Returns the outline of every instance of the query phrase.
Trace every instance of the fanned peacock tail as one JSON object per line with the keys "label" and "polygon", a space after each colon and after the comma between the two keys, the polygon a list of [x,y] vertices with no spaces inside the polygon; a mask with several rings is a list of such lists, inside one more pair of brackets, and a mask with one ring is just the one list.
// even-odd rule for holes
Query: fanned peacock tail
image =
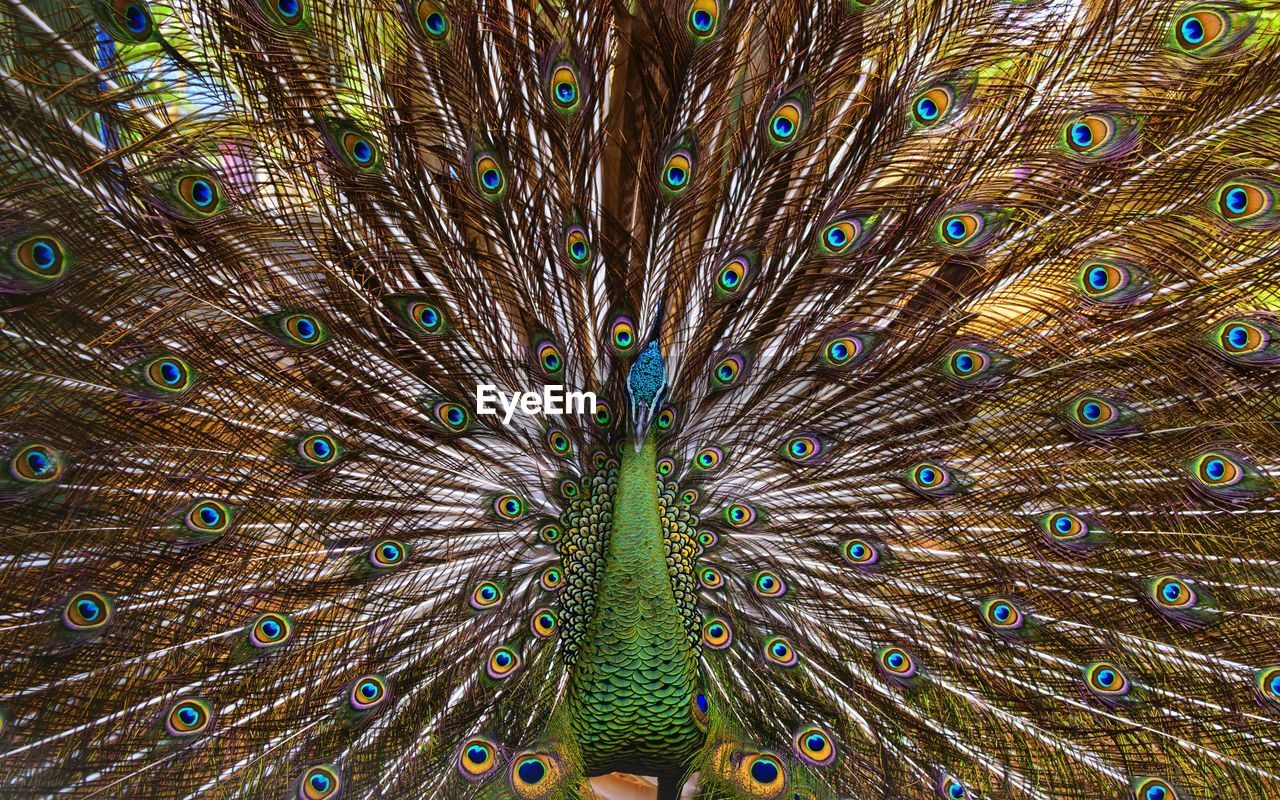
{"label": "fanned peacock tail", "polygon": [[[0,409],[0,795],[7,797],[586,800],[592,776],[615,771],[657,776],[665,800],[692,776],[704,800],[919,798],[1199,800],[1280,797],[1280,207],[1280,6],[1266,0],[545,0],[170,0],[3,0],[0,4]],[[480,385],[511,394],[555,386],[597,397],[594,413],[490,415],[477,403]]]}

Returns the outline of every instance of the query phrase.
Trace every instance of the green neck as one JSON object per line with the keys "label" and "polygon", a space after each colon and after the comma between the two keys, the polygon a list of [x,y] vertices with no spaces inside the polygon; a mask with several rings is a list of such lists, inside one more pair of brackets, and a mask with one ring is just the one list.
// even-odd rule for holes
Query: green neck
{"label": "green neck", "polygon": [[570,674],[568,705],[570,722],[589,775],[612,770],[649,774],[681,772],[702,744],[703,736],[694,723],[691,707],[696,690],[698,653],[685,634],[686,624],[678,608],[667,564],[657,486],[656,447],[651,437],[639,452],[624,444],[602,576],[597,586],[595,612],[588,625],[580,655]]}

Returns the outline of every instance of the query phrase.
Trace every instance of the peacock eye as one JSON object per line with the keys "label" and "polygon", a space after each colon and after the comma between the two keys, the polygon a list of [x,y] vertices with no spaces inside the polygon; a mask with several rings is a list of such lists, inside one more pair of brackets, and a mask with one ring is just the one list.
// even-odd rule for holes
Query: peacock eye
{"label": "peacock eye", "polygon": [[156,357],[144,363],[140,369],[144,381],[149,387],[158,391],[163,395],[174,396],[181,394],[191,387],[193,380],[193,373],[186,361],[176,356],[167,355]]}
{"label": "peacock eye", "polygon": [[1172,576],[1164,576],[1151,581],[1148,589],[1151,600],[1160,608],[1183,610],[1193,607],[1197,603],[1198,597],[1195,591],[1182,579]]}
{"label": "peacock eye", "polygon": [[1274,198],[1267,187],[1247,181],[1233,181],[1224,184],[1218,189],[1216,203],[1217,212],[1226,220],[1235,223],[1243,223],[1260,217],[1271,209],[1274,203]]}
{"label": "peacock eye", "polygon": [[540,584],[542,588],[548,591],[558,591],[564,585],[564,576],[560,569],[556,567],[549,567],[543,571],[540,577]]}
{"label": "peacock eye", "polygon": [[48,285],[58,280],[65,274],[68,264],[64,247],[58,239],[45,235],[39,235],[20,240],[11,248],[10,259],[17,267],[42,285]]}
{"label": "peacock eye", "polygon": [[677,417],[675,409],[669,406],[664,406],[655,419],[655,424],[659,431],[669,431],[674,427]]}
{"label": "peacock eye", "polygon": [[165,716],[165,728],[170,735],[180,737],[192,736],[200,733],[208,727],[211,717],[209,706],[204,701],[193,699],[187,699],[180,701],[172,706]]}
{"label": "peacock eye", "polygon": [[812,765],[819,766],[825,766],[830,764],[835,760],[836,752],[830,736],[827,732],[817,727],[812,726],[800,730],[793,739],[793,751],[803,760]]}
{"label": "peacock eye", "polygon": [[1274,705],[1280,705],[1280,666],[1272,666],[1256,671],[1255,676],[1255,683],[1257,691],[1262,699]]}
{"label": "peacock eye", "polygon": [[248,634],[250,643],[253,647],[263,649],[277,647],[287,642],[292,636],[292,621],[285,615],[269,612],[261,615],[249,625]]}
{"label": "peacock eye", "polygon": [[591,259],[591,247],[585,229],[578,225],[571,225],[565,232],[565,252],[572,264],[578,267],[584,266]]}
{"label": "peacock eye", "polygon": [[842,545],[841,552],[845,559],[854,566],[863,567],[872,566],[880,560],[880,551],[874,544],[861,539],[854,539],[846,542]]}
{"label": "peacock eye", "polygon": [[500,604],[503,599],[502,589],[496,584],[490,581],[486,581],[479,584],[471,593],[470,604],[474,609],[483,610],[493,608]]}
{"label": "peacock eye", "polygon": [[960,347],[950,352],[944,359],[944,365],[950,377],[963,381],[969,381],[986,375],[991,369],[993,362],[991,355],[983,350],[975,347]]}
{"label": "peacock eye", "polygon": [[99,629],[106,625],[112,615],[111,604],[105,595],[95,591],[81,591],[69,599],[63,608],[62,617],[63,624],[71,631],[90,631]]}
{"label": "peacock eye", "polygon": [[834,367],[842,367],[850,364],[858,360],[864,351],[864,344],[860,338],[853,336],[842,336],[828,340],[823,351],[823,355],[827,364]]}
{"label": "peacock eye", "polygon": [[563,534],[562,529],[556,524],[550,523],[541,527],[539,531],[539,537],[542,542],[549,544],[554,544],[560,540]]}
{"label": "peacock eye", "polygon": [[708,530],[704,530],[699,533],[697,539],[698,543],[704,550],[709,549],[718,544],[718,537],[715,532]]}
{"label": "peacock eye", "polygon": [[387,697],[387,691],[385,682],[380,676],[370,675],[356,679],[348,696],[348,703],[353,710],[360,711],[367,711],[383,703]]}
{"label": "peacock eye", "polygon": [[113,20],[126,37],[136,42],[142,42],[151,38],[155,31],[154,22],[147,4],[138,0],[111,0],[111,9],[113,13]]}
{"label": "peacock eye", "polygon": [[741,354],[731,353],[715,363],[712,369],[712,385],[717,388],[727,388],[734,385],[745,370],[746,362]]}
{"label": "peacock eye", "polygon": [[1130,681],[1120,669],[1110,662],[1096,662],[1085,666],[1084,674],[1088,688],[1096,695],[1103,698],[1121,698],[1128,694],[1131,688]]}
{"label": "peacock eye", "polygon": [[298,800],[330,800],[337,797],[341,789],[341,780],[336,770],[332,767],[325,765],[312,767],[304,773],[299,783]]}
{"label": "peacock eye", "polygon": [[727,622],[719,618],[712,618],[705,622],[702,629],[702,644],[710,649],[721,650],[726,648],[732,643],[732,630]]}
{"label": "peacock eye", "polygon": [[10,477],[21,483],[34,485],[49,484],[56,480],[61,475],[61,458],[58,452],[45,444],[33,443],[17,448],[9,458],[7,466]]}
{"label": "peacock eye", "polygon": [[955,97],[953,92],[948,86],[937,86],[927,90],[917,97],[912,106],[912,115],[916,124],[922,126],[932,126],[944,118],[954,103]]}
{"label": "peacock eye", "polygon": [[786,591],[786,584],[778,575],[770,571],[761,571],[753,578],[753,589],[758,596],[769,598],[782,596]]}
{"label": "peacock eye", "polygon": [[1088,429],[1102,428],[1116,421],[1120,415],[1119,409],[1115,404],[1094,395],[1082,395],[1071,402],[1068,407],[1068,411],[1072,420],[1077,424]]}
{"label": "peacock eye", "polygon": [[520,797],[549,797],[548,792],[561,781],[561,769],[558,763],[549,756],[538,753],[526,752],[512,759],[510,768],[509,781]]}
{"label": "peacock eye", "polygon": [[744,528],[749,526],[755,522],[757,518],[757,512],[751,505],[743,503],[734,503],[725,508],[723,513],[723,517],[728,524],[735,528]]}
{"label": "peacock eye", "polygon": [[698,575],[700,587],[706,589],[713,590],[721,588],[724,582],[723,577],[719,571],[711,567],[705,567],[700,570]]}
{"label": "peacock eye", "polygon": [[315,466],[326,466],[333,463],[341,457],[341,446],[335,438],[327,434],[311,434],[300,439],[296,446],[296,454],[304,464]]}
{"label": "peacock eye", "polygon": [[557,375],[563,370],[564,364],[563,357],[560,350],[553,342],[541,342],[536,349],[536,355],[537,363],[544,372],[550,375]]}
{"label": "peacock eye", "polygon": [[692,0],[687,16],[687,28],[696,41],[704,41],[711,38],[715,34],[719,18],[719,6],[717,0]]}
{"label": "peacock eye", "polygon": [[592,418],[596,425],[602,428],[608,428],[611,424],[613,419],[611,409],[607,402],[598,399]]}
{"label": "peacock eye", "polygon": [[788,99],[783,102],[775,109],[768,122],[767,130],[770,143],[779,147],[791,144],[798,140],[804,123],[805,109],[797,99]]}
{"label": "peacock eye", "polygon": [[521,659],[514,649],[506,646],[499,646],[490,653],[486,665],[486,672],[493,679],[505,679],[515,673],[521,665]]}
{"label": "peacock eye", "polygon": [[416,15],[420,29],[431,42],[442,42],[447,38],[450,29],[449,20],[438,3],[433,0],[420,0],[416,7]]}
{"label": "peacock eye", "polygon": [[1211,451],[1195,457],[1192,462],[1193,474],[1198,481],[1207,487],[1228,487],[1240,482],[1244,475],[1244,470],[1241,464],[1234,458],[1227,454],[1215,451]]}
{"label": "peacock eye", "polygon": [[983,603],[981,607],[981,615],[983,620],[989,627],[998,632],[1016,631],[1024,625],[1024,617],[1020,610],[1011,602],[1002,598],[996,598]]}
{"label": "peacock eye", "polygon": [[824,448],[821,440],[814,435],[800,435],[789,439],[783,447],[783,455],[787,460],[800,464],[814,464],[822,458]]}
{"label": "peacock eye", "polygon": [[913,487],[926,494],[940,494],[950,488],[953,479],[949,470],[939,462],[933,461],[924,461],[913,466],[908,472],[908,480]]}
{"label": "peacock eye", "polygon": [[669,458],[658,459],[656,466],[658,475],[665,477],[671,475],[675,468],[675,464],[673,460]]}
{"label": "peacock eye", "polygon": [[432,418],[442,427],[449,432],[456,433],[463,431],[467,428],[470,422],[470,414],[464,407],[457,403],[446,401],[440,401],[433,404],[432,409]]}
{"label": "peacock eye", "polygon": [[716,279],[716,291],[719,299],[727,299],[740,293],[754,273],[755,265],[754,257],[750,254],[742,253],[733,257],[722,265],[717,272]]}
{"label": "peacock eye", "polygon": [[404,544],[398,541],[389,539],[378,542],[369,549],[369,560],[372,566],[379,569],[384,569],[401,565],[407,556],[408,552]]}
{"label": "peacock eye", "polygon": [[829,255],[841,255],[852,249],[860,243],[864,232],[863,222],[861,218],[850,216],[845,216],[828,223],[821,231],[819,235],[819,250]]}
{"label": "peacock eye", "polygon": [[493,501],[492,506],[495,513],[501,518],[505,520],[514,520],[519,518],[524,512],[524,503],[519,497],[513,494],[505,494],[497,496]]}
{"label": "peacock eye", "polygon": [[356,131],[348,130],[343,133],[339,141],[342,152],[353,165],[360,169],[369,170],[378,167],[380,152],[368,137]]}
{"label": "peacock eye", "polygon": [[918,666],[914,658],[900,647],[887,647],[880,650],[877,655],[877,662],[880,668],[889,676],[896,679],[902,679],[914,677],[918,671]]}
{"label": "peacock eye", "polygon": [[620,352],[625,353],[630,351],[634,346],[636,341],[634,324],[629,317],[619,317],[613,323],[610,330],[612,346]]}
{"label": "peacock eye", "polygon": [[183,523],[187,529],[193,533],[205,536],[217,535],[226,531],[230,526],[232,519],[232,510],[227,506],[217,501],[207,499],[196,502],[184,516]]}
{"label": "peacock eye", "polygon": [[314,316],[308,314],[298,313],[288,315],[281,320],[280,325],[296,343],[306,345],[318,344],[326,338],[326,329],[322,322]]}
{"label": "peacock eye", "polygon": [[1111,142],[1116,132],[1115,122],[1109,117],[1102,114],[1088,114],[1067,123],[1062,134],[1068,148],[1073,152],[1085,155],[1096,153],[1106,148],[1107,144]]}
{"label": "peacock eye", "polygon": [[1202,50],[1221,38],[1229,28],[1229,21],[1226,15],[1216,10],[1205,9],[1190,12],[1181,16],[1174,21],[1173,32],[1176,43],[1185,51],[1192,53]]}
{"label": "peacock eye", "polygon": [[1078,285],[1083,294],[1091,299],[1105,300],[1124,291],[1130,282],[1130,271],[1123,266],[1102,262],[1086,262],[1081,269]]}
{"label": "peacock eye", "polygon": [[710,471],[715,469],[722,463],[724,456],[723,450],[716,446],[708,446],[697,452],[694,458],[694,463],[697,468],[702,471]]}
{"label": "peacock eye", "polygon": [[296,25],[304,19],[304,6],[302,0],[275,0],[274,4],[274,8],[278,17],[287,25],[292,26]]}
{"label": "peacock eye", "polygon": [[676,150],[669,154],[663,164],[661,175],[662,186],[670,193],[677,194],[686,189],[692,179],[693,160],[692,154],[686,150]]}
{"label": "peacock eye", "polygon": [[1179,795],[1169,783],[1160,778],[1145,778],[1134,782],[1134,800],[1179,800]]}
{"label": "peacock eye", "polygon": [[964,784],[952,775],[944,775],[938,784],[939,794],[947,800],[966,800],[969,796],[968,792]]}
{"label": "peacock eye", "polygon": [[787,667],[795,666],[798,662],[799,658],[797,653],[785,637],[778,636],[768,639],[764,644],[763,650],[766,660],[777,665]]}
{"label": "peacock eye", "polygon": [[491,200],[499,199],[504,195],[506,184],[506,179],[502,168],[494,157],[487,153],[481,153],[474,161],[473,168],[476,184],[482,195]]}
{"label": "peacock eye", "polygon": [[563,61],[552,69],[549,82],[549,90],[551,102],[557,109],[567,112],[572,111],[578,106],[580,99],[580,91],[578,75],[573,65]]}
{"label": "peacock eye", "polygon": [[220,185],[211,177],[204,175],[186,175],[179,178],[176,183],[176,191],[179,199],[193,212],[198,216],[204,217],[211,216],[221,209],[222,203],[222,194]]}
{"label": "peacock eye", "polygon": [[774,756],[766,754],[757,754],[744,760],[742,767],[745,771],[745,776],[750,785],[755,787],[754,795],[762,797],[774,797],[784,788],[786,781],[786,774],[780,759]]}
{"label": "peacock eye", "polygon": [[462,775],[469,779],[479,779],[485,777],[498,767],[498,749],[495,743],[485,737],[474,737],[463,743],[458,756],[458,768]]}
{"label": "peacock eye", "polygon": [[966,212],[945,216],[938,224],[938,232],[939,240],[944,244],[954,247],[961,247],[973,243],[985,229],[985,220],[980,214]]}
{"label": "peacock eye", "polygon": [[540,638],[545,638],[551,636],[556,630],[558,623],[558,617],[554,610],[544,608],[536,610],[531,619],[531,627],[535,635]]}
{"label": "peacock eye", "polygon": [[558,456],[564,457],[572,455],[572,444],[569,438],[565,432],[558,428],[550,428],[546,434],[546,441],[548,446],[553,453]]}

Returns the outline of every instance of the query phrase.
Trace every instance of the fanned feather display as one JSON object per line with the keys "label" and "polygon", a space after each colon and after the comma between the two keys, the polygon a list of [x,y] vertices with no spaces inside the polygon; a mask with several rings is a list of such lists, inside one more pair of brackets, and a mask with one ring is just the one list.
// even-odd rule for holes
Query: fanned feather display
{"label": "fanned feather display", "polygon": [[691,790],[701,800],[974,799],[1240,800],[1280,796],[1280,9],[1268,0],[272,0],[0,0],[0,796],[193,800],[200,798],[587,800],[608,772],[656,777],[660,800]]}

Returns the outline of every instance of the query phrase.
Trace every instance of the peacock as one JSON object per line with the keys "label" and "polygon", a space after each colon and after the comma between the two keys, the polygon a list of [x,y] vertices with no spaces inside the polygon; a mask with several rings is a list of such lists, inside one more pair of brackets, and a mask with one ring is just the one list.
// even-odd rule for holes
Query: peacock
{"label": "peacock", "polygon": [[[1280,797],[1280,5],[1261,0],[0,0],[0,795],[5,798],[591,800],[611,773],[653,777],[659,800],[1245,800]],[[566,391],[584,403],[491,413],[480,388],[512,398]]]}

